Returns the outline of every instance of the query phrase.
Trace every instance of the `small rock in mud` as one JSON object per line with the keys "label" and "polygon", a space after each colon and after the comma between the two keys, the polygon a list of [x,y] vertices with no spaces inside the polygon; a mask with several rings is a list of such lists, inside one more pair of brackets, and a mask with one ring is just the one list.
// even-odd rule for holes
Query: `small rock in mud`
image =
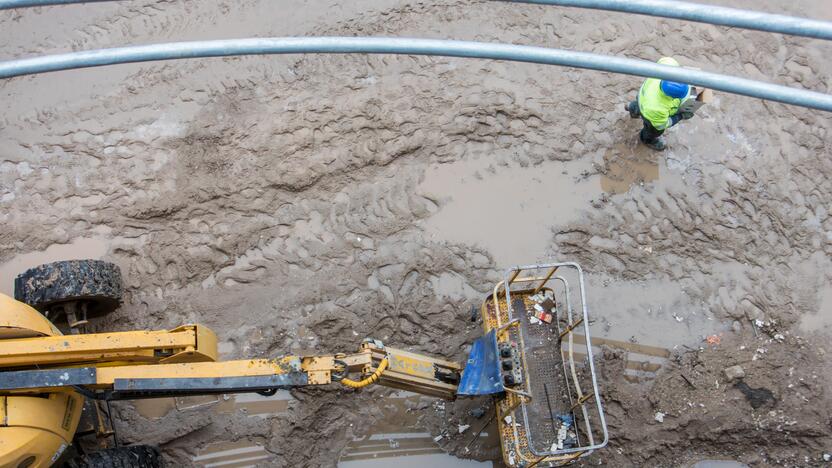
{"label": "small rock in mud", "polygon": [[739,365],[734,365],[723,370],[725,376],[728,381],[731,381],[745,377],[745,373],[743,368]]}

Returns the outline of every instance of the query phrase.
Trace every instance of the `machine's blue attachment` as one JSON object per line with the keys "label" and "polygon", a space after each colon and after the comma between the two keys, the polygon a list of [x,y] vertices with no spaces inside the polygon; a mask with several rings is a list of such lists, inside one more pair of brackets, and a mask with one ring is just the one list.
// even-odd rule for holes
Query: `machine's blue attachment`
{"label": "machine's blue attachment", "polygon": [[487,395],[505,392],[500,364],[497,343],[496,330],[492,329],[489,333],[474,341],[457,390],[458,395],[468,396]]}

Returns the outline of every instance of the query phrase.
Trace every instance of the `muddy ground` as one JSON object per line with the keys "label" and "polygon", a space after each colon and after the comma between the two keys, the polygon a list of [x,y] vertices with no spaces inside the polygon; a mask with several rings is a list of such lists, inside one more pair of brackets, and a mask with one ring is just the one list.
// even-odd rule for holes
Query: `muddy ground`
{"label": "muddy ground", "polygon": [[[3,292],[20,269],[49,259],[99,257],[121,264],[126,281],[126,303],[96,329],[164,328],[195,321],[219,332],[223,358],[353,350],[365,335],[412,350],[462,360],[481,324],[470,322],[470,311],[508,266],[556,259],[579,261],[588,272],[593,333],[600,339],[597,358],[611,436],[610,446],[585,461],[585,465],[678,467],[705,459],[734,460],[753,466],[822,466],[822,453],[832,451],[832,406],[829,338],[832,333],[832,121],[828,114],[719,93],[712,105],[668,133],[669,150],[659,155],[637,145],[638,122],[627,119],[622,107],[641,83],[634,77],[532,65],[442,58],[375,56],[291,56],[231,58],[130,65],[17,78],[0,83],[0,254]],[[101,47],[190,39],[302,35],[380,35],[449,38],[542,45],[649,59],[672,55],[685,65],[826,92],[832,91],[832,45],[818,41],[621,14],[481,1],[429,2],[365,0],[338,2],[202,1],[130,1],[1,12],[2,59]],[[436,466],[479,466],[444,454],[482,461],[499,459],[492,433],[472,442],[456,430],[460,423],[477,428],[488,419],[470,416],[471,402],[444,404],[380,388],[358,393],[329,388],[284,392],[274,401],[234,398],[115,405],[119,435],[126,441],[160,444],[172,466],[336,466],[379,466],[416,460]],[[830,3],[823,0],[744,0],[731,5],[832,20]],[[724,368],[741,365],[745,378],[728,382]],[[375,439],[390,447],[370,447]]]}

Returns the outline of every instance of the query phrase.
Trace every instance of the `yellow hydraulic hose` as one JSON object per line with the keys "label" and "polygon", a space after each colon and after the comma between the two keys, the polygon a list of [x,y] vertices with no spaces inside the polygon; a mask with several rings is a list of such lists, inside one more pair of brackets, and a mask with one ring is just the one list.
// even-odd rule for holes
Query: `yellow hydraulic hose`
{"label": "yellow hydraulic hose", "polygon": [[346,378],[342,379],[340,382],[346,386],[352,388],[357,389],[362,388],[377,382],[381,375],[388,365],[388,359],[384,358],[379,364],[377,368],[373,374],[366,378],[360,381],[356,381]]}

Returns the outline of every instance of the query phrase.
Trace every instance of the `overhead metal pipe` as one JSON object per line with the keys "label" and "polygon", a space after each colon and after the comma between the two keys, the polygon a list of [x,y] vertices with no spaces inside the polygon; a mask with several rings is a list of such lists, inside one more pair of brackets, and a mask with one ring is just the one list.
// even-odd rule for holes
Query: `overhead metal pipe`
{"label": "overhead metal pipe", "polygon": [[824,21],[717,6],[672,0],[505,0],[511,2],[562,6],[614,11],[669,18],[733,27],[808,37],[827,40],[832,40],[832,22]]}
{"label": "overhead metal pipe", "polygon": [[708,72],[656,64],[648,61],[557,49],[528,46],[461,41],[405,38],[369,37],[291,37],[287,38],[255,38],[169,43],[85,51],[0,62],[0,79],[63,70],[127,63],[189,58],[271,54],[336,53],[393,54],[440,56],[501,60],[565,66],[656,78],[688,83],[722,91],[832,112],[832,95]]}
{"label": "overhead metal pipe", "polygon": [[114,0],[0,0],[0,10],[30,7],[58,5],[85,3],[112,1]]}
{"label": "overhead metal pipe", "polygon": [[[740,28],[756,30],[828,40],[832,40],[832,22],[731,8],[712,5],[707,5],[675,0],[503,0],[519,3],[541,4],[614,11],[669,18]],[[29,7],[111,1],[115,0],[0,0],[0,10]]]}
{"label": "overhead metal pipe", "polygon": [[[706,5],[674,0],[502,0],[510,2],[573,7],[613,11],[677,19],[711,24],[829,40],[832,40],[832,22],[711,5]],[[0,10],[30,7],[113,1],[116,0],[0,0]]]}

